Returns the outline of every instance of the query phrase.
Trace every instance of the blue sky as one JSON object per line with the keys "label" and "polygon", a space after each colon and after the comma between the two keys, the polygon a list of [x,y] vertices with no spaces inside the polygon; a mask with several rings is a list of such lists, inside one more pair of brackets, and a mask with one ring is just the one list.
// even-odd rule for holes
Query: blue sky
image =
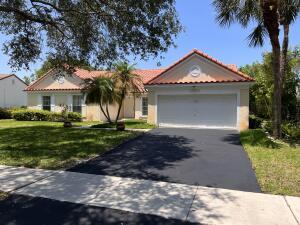
{"label": "blue sky", "polygon": [[[236,64],[239,66],[245,65],[261,59],[262,53],[271,49],[268,40],[263,48],[252,48],[248,47],[247,36],[250,32],[252,28],[244,29],[239,25],[235,24],[228,28],[220,27],[215,20],[215,12],[210,0],[177,0],[176,6],[181,22],[185,29],[185,32],[180,34],[176,40],[177,48],[170,48],[168,52],[163,55],[164,59],[160,61],[160,60],[151,59],[146,62],[138,60],[132,61],[132,63],[136,63],[138,68],[156,68],[158,62],[161,62],[161,66],[165,67],[173,63],[194,48],[201,50],[227,64]],[[293,46],[300,45],[300,19],[298,19],[291,29],[290,38],[290,45]],[[0,73],[12,73],[13,71],[8,65],[8,57],[1,52],[0,53]],[[40,67],[41,62],[31,65],[30,71],[23,70],[14,72],[22,78],[25,75],[30,75],[36,69]],[[4,43],[5,37],[0,35],[0,44]]]}

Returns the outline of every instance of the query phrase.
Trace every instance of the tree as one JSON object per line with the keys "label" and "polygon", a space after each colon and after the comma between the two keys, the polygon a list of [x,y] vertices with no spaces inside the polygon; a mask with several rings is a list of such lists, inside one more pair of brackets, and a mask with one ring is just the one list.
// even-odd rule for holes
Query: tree
{"label": "tree", "polygon": [[134,74],[134,65],[130,65],[126,62],[119,62],[115,64],[114,65],[112,78],[115,84],[115,91],[117,98],[118,106],[119,104],[117,116],[115,121],[117,124],[119,117],[120,113],[123,103],[125,96],[131,92],[138,93],[139,93],[142,87],[142,81],[139,75]]}
{"label": "tree", "polygon": [[100,65],[111,65],[114,61],[126,58],[130,54],[137,55],[144,59],[150,56],[156,56],[161,52],[165,52],[169,47],[174,45],[174,37],[182,30],[175,7],[175,0],[145,0],[141,1],[131,0],[124,0],[120,1],[110,0],[17,0],[0,0],[0,32],[7,36],[8,41],[4,45],[4,51],[10,58],[9,64],[15,69],[28,68],[30,64],[36,62],[39,58],[41,54],[46,55],[56,60],[56,64],[63,65],[67,64],[72,65],[79,61],[85,61],[96,67]]}
{"label": "tree", "polygon": [[[229,25],[234,22],[238,22],[244,27],[246,27],[253,22],[255,22],[256,26],[253,31],[248,37],[250,42],[250,46],[256,46],[263,45],[265,37],[268,36],[272,46],[272,70],[274,78],[273,107],[272,111],[273,131],[273,135],[277,138],[281,138],[281,121],[282,87],[284,76],[286,72],[289,28],[290,24],[294,21],[298,15],[300,5],[299,0],[287,0],[283,1],[277,0],[229,0],[214,0],[213,3],[217,11],[217,20],[222,25]],[[281,46],[279,38],[280,26],[283,26],[284,32],[284,36],[282,46]]]}
{"label": "tree", "polygon": [[[250,112],[255,115],[266,119],[271,119],[272,102],[272,98],[274,89],[274,77],[272,73],[272,53],[266,53],[263,55],[263,59],[262,63],[256,62],[252,64],[241,67],[240,70],[247,74],[248,74],[256,80],[255,84],[250,88]],[[297,69],[300,56],[298,48],[288,51],[287,64],[287,69],[285,78],[283,81],[282,100],[282,119],[285,121],[291,121],[293,122],[298,119],[296,118],[297,114],[297,89],[300,85],[299,72]]]}
{"label": "tree", "polygon": [[[106,118],[109,123],[112,123],[111,118],[109,112],[109,105],[114,103],[115,101],[115,92],[113,80],[109,77],[95,77],[97,78],[90,79],[86,79],[85,82],[85,86],[84,90],[87,91],[87,95],[86,102],[89,103],[94,103],[99,104],[100,109],[103,114]],[[104,110],[104,109],[104,104],[106,108],[106,110]]]}
{"label": "tree", "polygon": [[28,85],[32,82],[30,77],[28,76],[24,76],[24,82]]}
{"label": "tree", "polygon": [[[249,107],[250,113],[262,118],[266,119],[270,119],[272,115],[272,102],[273,86],[273,82],[272,73],[267,73],[265,62],[260,63],[256,61],[255,63],[241,67],[240,70],[254,78],[255,78],[255,82],[250,88],[249,96],[250,100],[249,103]],[[267,67],[271,66],[269,63]]]}

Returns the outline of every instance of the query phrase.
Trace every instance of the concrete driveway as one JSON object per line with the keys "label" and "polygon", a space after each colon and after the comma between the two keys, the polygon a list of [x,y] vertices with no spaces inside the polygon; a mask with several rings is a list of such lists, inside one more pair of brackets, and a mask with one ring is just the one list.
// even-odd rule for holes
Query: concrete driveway
{"label": "concrete driveway", "polygon": [[165,128],[160,128],[151,131],[110,151],[103,155],[87,162],[76,166],[68,170],[75,172],[106,175],[171,182],[212,187],[254,192],[261,192],[250,162],[239,140],[239,135],[237,131],[221,130]]}

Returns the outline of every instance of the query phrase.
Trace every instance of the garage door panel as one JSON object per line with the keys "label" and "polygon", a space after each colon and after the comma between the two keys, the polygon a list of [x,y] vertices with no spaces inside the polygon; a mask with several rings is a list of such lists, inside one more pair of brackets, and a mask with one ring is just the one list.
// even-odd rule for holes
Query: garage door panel
{"label": "garage door panel", "polygon": [[158,122],[160,126],[181,126],[210,127],[236,127],[236,95],[230,95],[164,95],[158,96]]}

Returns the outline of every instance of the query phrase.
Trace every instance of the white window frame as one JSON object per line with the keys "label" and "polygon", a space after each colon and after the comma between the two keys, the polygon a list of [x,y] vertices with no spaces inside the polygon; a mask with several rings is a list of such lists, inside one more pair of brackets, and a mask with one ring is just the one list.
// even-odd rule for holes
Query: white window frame
{"label": "white window frame", "polygon": [[[148,97],[142,97],[141,100],[141,113],[143,117],[147,117],[148,116]],[[144,106],[145,108],[144,103],[144,99],[147,99],[146,102],[147,100],[147,106],[146,104],[147,110],[147,114],[144,114]]]}
{"label": "white window frame", "polygon": [[[72,95],[72,112],[74,112],[74,107],[80,107],[81,110],[80,111],[81,115],[82,113],[82,107],[83,109],[82,102],[83,96],[81,95]],[[76,96],[80,97],[80,103],[79,104],[81,105],[75,105],[74,102],[74,97]]]}
{"label": "white window frame", "polygon": [[[42,110],[52,111],[51,110],[51,95],[43,95],[42,98],[42,105],[41,103],[42,107]],[[49,105],[44,105],[44,101],[44,97],[49,97]],[[50,107],[49,108],[49,110],[48,109],[44,109],[44,106]]]}

